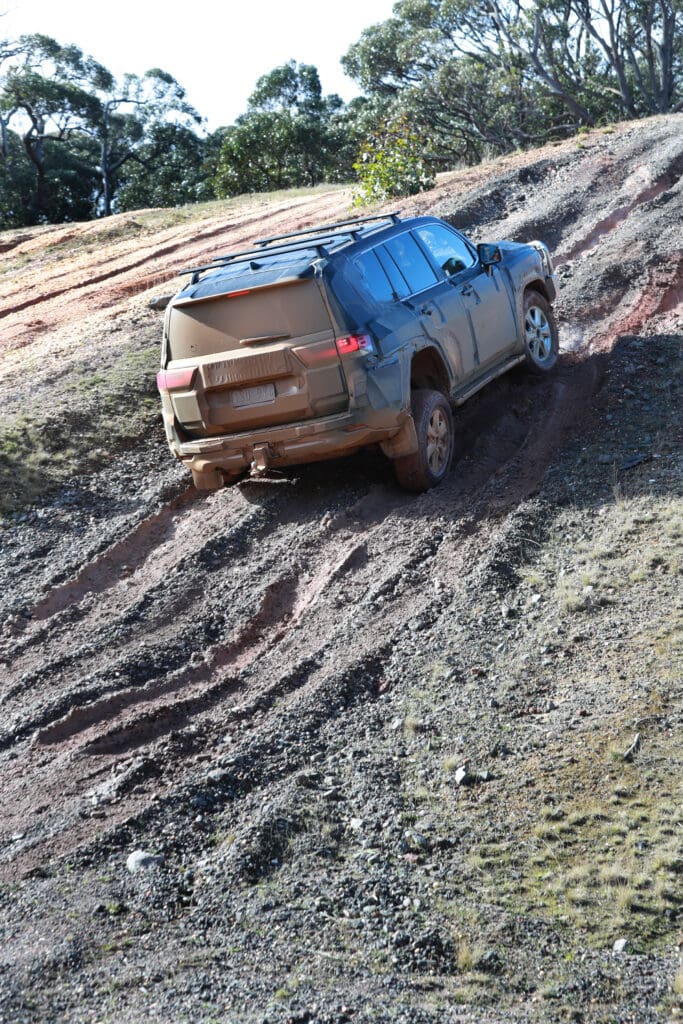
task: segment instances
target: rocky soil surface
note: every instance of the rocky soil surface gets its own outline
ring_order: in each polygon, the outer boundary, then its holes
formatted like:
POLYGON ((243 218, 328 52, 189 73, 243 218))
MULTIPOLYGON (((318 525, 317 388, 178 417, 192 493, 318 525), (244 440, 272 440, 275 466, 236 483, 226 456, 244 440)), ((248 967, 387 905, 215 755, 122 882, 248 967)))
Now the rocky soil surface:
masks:
POLYGON ((347 215, 351 196, 341 188, 173 211, 142 211, 95 223, 0 234, 0 484, 0 1022, 164 1022, 486 1024, 556 1021, 649 1024, 683 1017, 680 953, 683 863, 681 628, 681 340, 683 333, 683 114, 585 133, 564 143, 442 177, 434 190, 403 204, 404 212, 435 212, 480 240, 543 238, 556 254, 563 357, 548 379, 514 371, 458 411, 459 455, 445 484, 418 498, 401 492, 379 452, 288 471, 277 483, 250 481, 207 495, 197 494, 167 451, 153 389, 161 324, 149 300, 178 286, 177 271, 251 239, 347 215))

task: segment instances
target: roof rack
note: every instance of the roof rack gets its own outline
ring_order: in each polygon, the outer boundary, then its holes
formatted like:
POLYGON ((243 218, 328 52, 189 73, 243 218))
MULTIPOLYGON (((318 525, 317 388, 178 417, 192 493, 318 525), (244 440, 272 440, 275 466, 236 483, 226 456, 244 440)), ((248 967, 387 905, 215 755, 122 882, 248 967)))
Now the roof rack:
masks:
POLYGON ((321 255, 326 255, 326 247, 344 237, 357 238, 363 227, 373 222, 389 221, 398 223, 400 210, 385 214, 352 218, 329 225, 321 225, 253 242, 255 248, 217 257, 209 264, 198 267, 182 269, 176 273, 180 276, 191 273, 193 284, 197 282, 200 273, 225 266, 231 263, 244 262, 255 257, 270 256, 314 248, 321 255), (301 239, 297 244, 288 243, 287 239, 301 239))
MULTIPOLYGON (((321 236, 321 238, 302 240, 298 244, 280 245, 265 249, 250 249, 216 258, 209 264, 192 268, 186 268, 176 272, 178 276, 189 274, 195 275, 205 271, 217 269, 236 263, 251 261, 257 262, 259 257, 280 255, 285 253, 315 249, 319 255, 327 255, 326 246, 340 240, 343 236, 340 232, 335 236, 321 236)), ((346 236, 351 234, 347 231, 346 236)))
MULTIPOLYGON (((305 229, 260 240, 257 240, 254 244, 260 246, 267 246, 274 242, 309 234, 317 234, 323 232, 328 233, 338 228, 345 227, 349 225, 361 225, 369 222, 381 220, 390 220, 395 224, 399 219, 400 211, 394 211, 390 213, 351 218, 346 220, 337 222, 331 225, 322 225, 305 229)), ((355 233, 352 231, 347 233, 355 233)))

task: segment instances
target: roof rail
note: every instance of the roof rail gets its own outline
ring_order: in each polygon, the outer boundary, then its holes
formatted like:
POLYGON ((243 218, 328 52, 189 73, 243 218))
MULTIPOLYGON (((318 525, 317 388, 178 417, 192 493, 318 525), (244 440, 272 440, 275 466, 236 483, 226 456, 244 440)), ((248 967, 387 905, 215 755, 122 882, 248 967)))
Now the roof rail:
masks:
POLYGON ((349 225, 359 225, 374 221, 389 219, 395 224, 399 219, 400 211, 394 211, 390 213, 351 218, 328 225, 321 225, 256 241, 254 244, 263 247, 271 244, 274 242, 309 234, 328 233, 338 228, 345 227, 349 225))
POLYGON ((234 263, 246 261, 253 258, 276 255, 308 249, 316 249, 319 255, 326 255, 326 246, 339 241, 346 236, 356 239, 364 226, 374 222, 388 221, 398 223, 400 210, 385 214, 352 218, 329 225, 321 225, 253 242, 254 248, 214 258, 209 264, 177 271, 178 276, 192 274, 192 284, 197 282, 199 274, 234 263), (299 239, 296 243, 288 242, 289 239, 299 239))
POLYGON ((319 239, 313 239, 301 240, 298 244, 280 245, 265 250, 261 248, 247 250, 216 258, 209 264, 197 267, 181 269, 175 273, 179 276, 189 274, 193 275, 227 266, 233 263, 246 262, 252 260, 257 263, 259 257, 272 256, 293 252, 314 249, 322 256, 327 254, 325 246, 338 240, 343 236, 340 232, 335 236, 323 236, 319 239))

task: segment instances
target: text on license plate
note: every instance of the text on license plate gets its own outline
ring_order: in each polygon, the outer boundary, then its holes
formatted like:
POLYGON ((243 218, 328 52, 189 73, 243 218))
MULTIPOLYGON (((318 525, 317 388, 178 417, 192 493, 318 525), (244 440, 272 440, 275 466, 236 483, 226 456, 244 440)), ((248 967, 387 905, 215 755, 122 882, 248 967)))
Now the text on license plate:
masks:
POLYGON ((275 385, 272 383, 237 390, 232 392, 232 405, 236 408, 271 402, 275 400, 275 385))

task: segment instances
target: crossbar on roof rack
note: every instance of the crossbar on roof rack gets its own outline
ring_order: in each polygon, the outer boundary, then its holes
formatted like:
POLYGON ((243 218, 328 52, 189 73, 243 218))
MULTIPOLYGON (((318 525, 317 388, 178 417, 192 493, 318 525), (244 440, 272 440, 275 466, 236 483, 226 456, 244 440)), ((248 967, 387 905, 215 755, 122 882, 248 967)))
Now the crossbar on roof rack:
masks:
POLYGON ((324 247, 344 237, 356 239, 359 233, 356 229, 373 222, 390 221, 397 224, 400 211, 394 211, 387 214, 352 218, 329 225, 322 225, 257 241, 252 244, 258 247, 215 258, 210 264, 192 268, 186 268, 177 272, 179 276, 192 273, 194 284, 200 273, 214 269, 218 269, 233 263, 243 262, 250 258, 276 255, 308 249, 316 249, 320 255, 326 255, 324 247), (286 239, 301 238, 298 244, 285 244, 286 239), (314 237, 304 238, 310 234, 314 237), (282 243, 278 245, 272 245, 276 242, 282 243))
POLYGON ((386 214, 369 215, 361 217, 350 218, 330 225, 319 225, 315 227, 303 229, 293 232, 255 241, 254 245, 263 246, 267 246, 274 242, 303 235, 327 232, 350 225, 359 225, 373 221, 390 220, 394 223, 398 222, 400 211, 393 211, 386 214))
POLYGON ((178 276, 199 273, 228 266, 234 263, 245 262, 253 258, 257 260, 259 257, 280 255, 290 252, 304 251, 308 249, 316 249, 319 255, 326 255, 326 245, 335 242, 339 236, 335 237, 323 236, 319 239, 309 239, 298 244, 276 246, 268 250, 260 249, 252 249, 216 258, 212 263, 203 266, 183 269, 176 272, 178 276))

